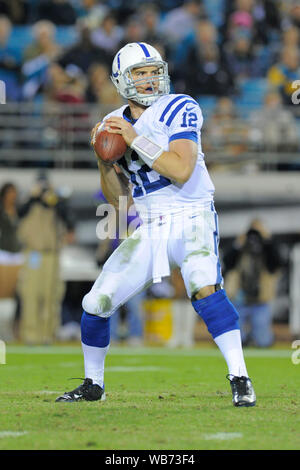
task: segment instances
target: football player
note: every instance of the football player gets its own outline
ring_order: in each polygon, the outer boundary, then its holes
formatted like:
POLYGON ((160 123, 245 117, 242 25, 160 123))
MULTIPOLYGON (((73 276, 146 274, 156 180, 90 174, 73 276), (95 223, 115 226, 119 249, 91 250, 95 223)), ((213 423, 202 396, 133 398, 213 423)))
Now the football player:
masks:
POLYGON ((254 406, 256 402, 255 393, 244 360, 237 312, 224 291, 218 251, 218 221, 213 201, 214 187, 205 165, 201 144, 202 112, 196 100, 185 94, 170 94, 170 81, 167 64, 156 49, 145 43, 129 43, 116 54, 112 66, 112 80, 119 93, 127 100, 127 104, 107 115, 101 124, 94 127, 93 136, 102 129, 122 135, 128 146, 126 153, 117 163, 117 167, 99 162, 102 190, 108 201, 117 207, 120 196, 128 195, 129 182, 134 203, 143 224, 124 240, 108 259, 89 293, 83 299, 83 313, 81 323, 82 342, 85 370, 85 380, 79 387, 58 397, 57 401, 104 400, 104 364, 110 341, 110 316, 125 302, 153 282, 159 282, 164 276, 168 276, 172 267, 180 267, 187 293, 197 314, 201 316, 214 340, 224 357, 228 367, 228 374, 235 406, 254 406))

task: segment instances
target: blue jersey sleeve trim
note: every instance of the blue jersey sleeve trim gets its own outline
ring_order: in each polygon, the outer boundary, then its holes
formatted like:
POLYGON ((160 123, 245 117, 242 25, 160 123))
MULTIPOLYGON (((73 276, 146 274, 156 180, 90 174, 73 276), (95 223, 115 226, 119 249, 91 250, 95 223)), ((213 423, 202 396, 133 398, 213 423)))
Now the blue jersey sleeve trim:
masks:
POLYGON ((194 141, 196 143, 198 143, 198 137, 197 132, 193 131, 185 131, 187 132, 182 132, 174 134, 169 138, 169 142, 180 139, 186 139, 194 141))

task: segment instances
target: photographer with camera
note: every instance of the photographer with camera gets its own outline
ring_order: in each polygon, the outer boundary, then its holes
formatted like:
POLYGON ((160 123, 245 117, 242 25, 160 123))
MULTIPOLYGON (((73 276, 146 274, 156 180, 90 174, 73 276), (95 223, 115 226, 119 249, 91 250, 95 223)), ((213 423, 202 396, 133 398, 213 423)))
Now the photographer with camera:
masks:
POLYGON ((37 181, 33 187, 29 199, 19 210, 20 220, 18 233, 23 249, 25 261, 19 278, 19 290, 21 310, 20 317, 20 339, 26 344, 51 344, 55 338, 55 334, 60 322, 60 309, 64 294, 64 284, 60 276, 60 268, 59 264, 60 252, 65 242, 71 242, 73 235, 73 226, 64 199, 60 197, 48 181, 46 175, 42 173, 38 177, 37 181))
POLYGON ((272 345, 274 341, 274 337, 272 329, 272 314, 271 303, 275 297, 279 271, 279 269, 282 264, 279 251, 271 236, 260 220, 254 219, 246 233, 238 237, 234 242, 231 248, 224 254, 223 261, 225 269, 225 284, 228 295, 237 307, 240 315, 240 325, 243 345, 253 344, 259 347, 268 347, 272 345))

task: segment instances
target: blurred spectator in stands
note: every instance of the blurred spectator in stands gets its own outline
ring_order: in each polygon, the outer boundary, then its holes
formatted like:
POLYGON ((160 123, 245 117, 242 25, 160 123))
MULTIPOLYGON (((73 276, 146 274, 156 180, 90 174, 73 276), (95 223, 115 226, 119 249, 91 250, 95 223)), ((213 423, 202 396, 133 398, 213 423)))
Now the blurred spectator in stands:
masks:
POLYGON ((271 56, 265 54, 263 49, 254 45, 250 33, 246 30, 240 30, 235 32, 235 34, 227 43, 224 48, 225 57, 229 68, 237 79, 241 79, 255 77, 263 77, 271 63, 270 64, 271 56))
POLYGON ((24 82, 23 87, 23 98, 28 99, 32 99, 40 93, 44 91, 44 86, 46 81, 48 68, 51 63, 58 57, 61 51, 61 47, 55 42, 55 36, 56 28, 54 24, 47 20, 42 20, 34 24, 32 29, 33 31, 34 41, 24 50, 24 58, 22 70, 24 82))
POLYGON ((177 47, 173 56, 173 65, 174 69, 173 73, 175 76, 182 75, 184 68, 192 64, 196 56, 200 59, 202 48, 206 49, 218 47, 218 33, 214 24, 209 19, 200 19, 197 23, 194 31, 189 32, 177 47))
POLYGON ((29 11, 29 6, 27 0, 0 0, 0 15, 5 15, 11 20, 13 24, 23 24, 27 22, 29 11))
POLYGON ((86 98, 87 78, 81 69, 73 64, 68 64, 64 70, 59 64, 53 64, 49 70, 46 92, 47 105, 51 105, 52 112, 56 105, 59 110, 59 118, 50 130, 53 136, 53 144, 64 138, 70 142, 74 142, 77 148, 84 148, 88 147, 87 137, 90 129, 90 119, 87 111, 77 106, 86 102, 86 98), (66 108, 63 104, 67 104, 66 108))
POLYGON ((250 140, 255 147, 259 150, 280 151, 297 151, 300 147, 298 132, 294 116, 289 110, 283 107, 281 95, 275 91, 271 91, 266 94, 264 101, 264 106, 250 114, 249 120, 250 124, 249 135, 250 140))
POLYGON ((234 91, 234 78, 226 63, 218 44, 218 32, 214 24, 209 19, 201 19, 197 21, 195 32, 189 33, 177 48, 176 52, 173 56, 173 70, 171 70, 175 89, 177 93, 186 92, 193 96, 208 95, 219 95, 232 94, 234 91))
POLYGON ((162 13, 164 14, 173 9, 180 7, 182 4, 182 0, 159 0, 159 7, 162 13))
POLYGON ((85 94, 87 85, 87 81, 85 76, 82 70, 74 64, 68 64, 64 70, 58 70, 59 66, 58 64, 55 64, 51 71, 52 71, 52 79, 57 80, 54 86, 55 93, 52 94, 52 99, 57 102, 74 104, 72 103, 85 103, 85 94))
POLYGON ((266 0, 263 2, 258 2, 254 0, 227 0, 225 3, 225 14, 226 18, 222 30, 223 37, 225 42, 229 40, 240 31, 247 31, 251 36, 254 44, 267 44, 272 40, 274 35, 280 28, 280 16, 278 6, 272 0, 266 0))
POLYGON ((162 45, 166 46, 166 42, 163 35, 161 25, 161 20, 160 11, 157 5, 153 3, 146 3, 141 5, 138 11, 138 15, 143 26, 144 30, 144 41, 149 44, 158 43, 162 43, 162 45))
POLYGON ((66 202, 51 185, 45 174, 41 174, 32 188, 29 198, 20 209, 20 222, 18 232, 22 245, 25 259, 19 282, 19 290, 21 308, 20 325, 20 336, 22 341, 27 344, 50 344, 54 341, 57 329, 60 323, 60 311, 64 293, 64 284, 60 277, 60 269, 59 262, 61 249, 66 242, 72 243, 74 239, 73 224, 66 202))
POLYGON ((7 182, 1 187, 0 192, 0 249, 12 253, 18 253, 20 250, 20 243, 17 237, 18 214, 17 211, 17 198, 18 194, 16 186, 12 182, 7 182))
POLYGON ((140 20, 138 15, 130 15, 132 16, 128 17, 124 25, 124 35, 123 39, 120 44, 120 48, 127 44, 127 43, 136 42, 140 42, 144 41, 145 37, 145 31, 143 25, 140 20))
POLYGON ((234 103, 229 97, 224 96, 218 99, 216 107, 211 116, 204 122, 203 145, 205 151, 221 151, 224 156, 228 155, 233 156, 241 154, 247 150, 248 123, 247 123, 239 117, 236 111, 234 103))
POLYGON ((187 34, 196 29, 197 21, 200 17, 201 13, 203 13, 203 8, 201 0, 184 0, 183 4, 177 8, 171 9, 165 16, 162 23, 162 30, 166 40, 171 47, 176 48, 181 41, 185 38, 187 34))
POLYGON ((282 264, 281 257, 277 246, 263 223, 259 220, 255 218, 251 223, 249 228, 246 233, 238 237, 234 242, 231 248, 224 254, 223 261, 224 265, 225 287, 229 296, 236 306, 239 312, 242 341, 245 345, 253 342, 257 347, 268 347, 272 345, 274 340, 274 336, 272 330, 272 316, 271 303, 275 298, 279 269, 282 264))
POLYGON ((67 87, 68 78, 63 67, 61 67, 58 63, 54 62, 49 68, 47 74, 47 80, 45 88, 45 98, 46 102, 56 102, 56 98, 59 93, 67 87))
POLYGON ((45 19, 50 21, 57 25, 64 26, 68 26, 76 24, 76 12, 72 5, 70 1, 66 0, 44 0, 39 2, 37 8, 37 20, 45 19))
POLYGON ((79 34, 79 40, 72 46, 62 54, 58 61, 60 65, 64 68, 69 64, 73 64, 80 68, 84 73, 87 73, 90 66, 94 63, 106 63, 110 66, 113 59, 113 55, 107 53, 104 49, 94 45, 91 41, 90 30, 81 20, 77 25, 78 30, 79 34))
POLYGON ((226 15, 224 35, 224 39, 226 42, 230 40, 236 36, 239 31, 245 31, 253 37, 254 35, 254 23, 253 12, 254 0, 237 0, 233 1, 227 0, 226 5, 226 15))
POLYGON ((40 20, 32 26, 32 30, 34 39, 32 43, 25 49, 23 58, 25 62, 26 62, 42 55, 47 57, 50 60, 55 60, 61 51, 61 46, 57 43, 55 39, 56 29, 55 25, 51 21, 45 20, 40 20))
POLYGON ((109 12, 103 19, 99 25, 91 31, 91 41, 94 45, 103 49, 109 54, 114 55, 118 51, 120 43, 123 37, 124 32, 122 27, 118 25, 116 19, 115 15, 109 12))
POLYGON ((291 0, 288 2, 282 2, 284 3, 286 16, 284 17, 282 27, 284 28, 288 26, 293 25, 299 29, 300 27, 300 5, 298 0, 291 0))
POLYGON ((84 20, 84 24, 91 30, 97 27, 103 20, 106 15, 109 11, 109 7, 105 3, 107 2, 96 0, 82 0, 81 3, 82 10, 79 18, 84 20))
POLYGON ((293 88, 293 81, 299 80, 300 74, 299 49, 295 47, 286 46, 282 49, 279 61, 275 64, 268 70, 267 77, 269 83, 271 87, 277 89, 280 93, 283 99, 283 104, 288 105, 293 105, 292 95, 295 91, 295 88, 293 88))
POLYGON ((107 65, 99 63, 94 63, 90 68, 88 72, 89 81, 89 85, 87 89, 86 98, 88 102, 93 102, 106 105, 110 105, 116 108, 120 107, 123 103, 123 99, 114 86, 111 81, 110 76, 110 71, 107 65))
POLYGON ((0 188, 0 325, 1 339, 5 341, 9 341, 13 339, 17 336, 17 323, 16 319, 17 307, 17 301, 16 288, 19 271, 23 261, 21 253, 21 245, 17 235, 17 232, 19 220, 17 208, 17 198, 18 194, 16 186, 12 182, 7 182, 0 188))
POLYGON ((272 0, 264 0, 256 3, 255 10, 255 16, 259 21, 259 30, 264 31, 263 35, 267 35, 268 41, 270 43, 278 38, 278 35, 281 29, 281 20, 280 3, 272 0))
POLYGON ((196 33, 196 38, 198 46, 201 47, 201 45, 208 46, 210 45, 213 46, 218 43, 218 32, 216 27, 210 20, 206 19, 202 19, 197 22, 196 33))
POLYGON ((192 42, 195 36, 199 19, 205 15, 202 0, 184 0, 182 4, 179 7, 171 9, 163 18, 161 24, 161 30, 165 42, 165 46, 168 56, 167 58, 170 72, 173 78, 174 82, 175 92, 182 93, 185 86, 184 84, 185 78, 182 74, 184 65, 181 64, 186 62, 185 58, 188 53, 188 48, 192 42))
MULTIPOLYGON (((196 98, 202 95, 210 95, 221 96, 234 93, 234 75, 226 63, 220 56, 220 52, 217 45, 208 44, 201 47, 191 49, 190 54, 188 55, 186 64, 181 74, 183 80, 181 83, 185 85, 185 88, 179 88, 178 83, 174 83, 177 92, 186 92, 196 98)), ((175 73, 175 79, 179 75, 175 73)))
POLYGON ((290 26, 289 28, 283 31, 282 36, 282 46, 284 47, 299 48, 300 42, 300 30, 295 26, 290 26))
POLYGON ((17 49, 10 47, 9 41, 11 33, 12 25, 8 17, 1 15, 0 18, 0 79, 4 81, 6 86, 6 101, 18 101, 21 94, 21 83, 20 85, 21 67, 22 59, 20 53, 17 49))

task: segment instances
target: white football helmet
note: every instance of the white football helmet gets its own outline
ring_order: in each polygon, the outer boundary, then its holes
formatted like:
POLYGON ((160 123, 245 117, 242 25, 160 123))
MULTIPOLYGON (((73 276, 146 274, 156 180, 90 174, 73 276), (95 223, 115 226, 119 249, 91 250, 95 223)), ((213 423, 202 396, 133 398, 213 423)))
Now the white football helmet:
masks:
POLYGON ((144 106, 149 106, 155 102, 159 97, 170 92, 170 79, 168 73, 168 65, 162 58, 159 52, 153 47, 145 43, 129 43, 121 49, 116 55, 113 61, 112 68, 112 74, 111 79, 121 96, 127 99, 130 99, 144 106), (159 69, 159 75, 140 79, 134 81, 131 73, 133 69, 146 66, 157 66, 159 69), (142 94, 137 92, 136 85, 142 85, 146 83, 150 83, 153 93, 149 94, 142 94), (154 87, 154 81, 157 86, 154 87))

